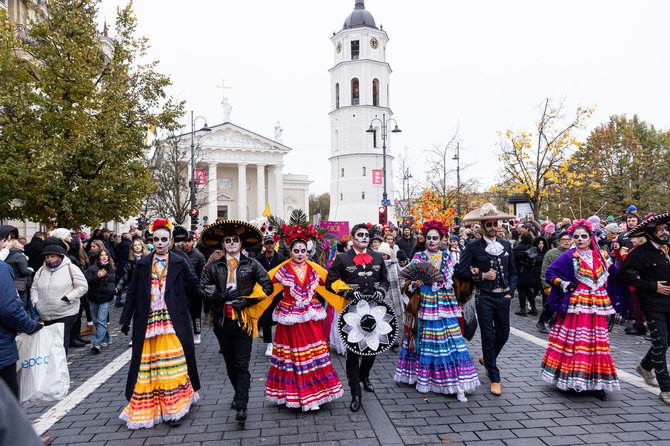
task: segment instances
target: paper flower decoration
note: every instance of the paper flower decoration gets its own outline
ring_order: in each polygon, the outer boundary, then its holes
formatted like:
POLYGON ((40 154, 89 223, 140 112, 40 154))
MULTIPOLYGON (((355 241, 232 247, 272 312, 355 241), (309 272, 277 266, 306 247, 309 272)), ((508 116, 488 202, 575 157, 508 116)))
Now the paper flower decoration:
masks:
POLYGON ((375 302, 361 299, 343 316, 344 321, 346 325, 341 330, 347 334, 346 341, 351 344, 357 344, 358 350, 362 352, 369 348, 372 352, 378 352, 381 345, 388 345, 392 341, 391 336, 393 329, 390 323, 394 316, 388 313, 386 307, 375 302))

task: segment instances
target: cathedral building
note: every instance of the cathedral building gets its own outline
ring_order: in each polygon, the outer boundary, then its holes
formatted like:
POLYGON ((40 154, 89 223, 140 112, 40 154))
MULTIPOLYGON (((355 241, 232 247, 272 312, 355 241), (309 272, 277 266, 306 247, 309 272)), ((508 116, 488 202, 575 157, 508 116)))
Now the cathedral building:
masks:
MULTIPOLYGON (((389 39, 387 33, 377 26, 371 13, 365 9, 364 0, 356 0, 354 10, 346 19, 342 29, 331 38, 333 45, 334 65, 330 70, 331 109, 330 113, 331 147, 330 221, 377 222, 383 193, 382 178, 383 158, 381 124, 374 118, 392 118, 390 103, 390 75, 392 70, 386 60, 386 50, 389 39), (373 132, 367 132, 372 123, 373 132)), ((387 137, 386 176, 388 199, 394 200, 393 162, 387 137)))

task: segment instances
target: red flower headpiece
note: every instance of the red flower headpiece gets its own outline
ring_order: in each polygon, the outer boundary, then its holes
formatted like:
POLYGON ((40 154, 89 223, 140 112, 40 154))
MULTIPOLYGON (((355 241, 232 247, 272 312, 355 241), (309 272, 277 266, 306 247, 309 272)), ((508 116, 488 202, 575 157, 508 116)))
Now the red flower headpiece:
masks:
MULTIPOLYGON (((313 240, 323 240, 323 234, 318 231, 312 224, 305 226, 299 224, 291 226, 284 224, 281 227, 281 236, 289 246, 295 239, 300 239, 306 242, 313 240)), ((279 237, 275 234, 274 240, 279 242, 279 237)))
POLYGON ((587 227, 591 235, 596 235, 597 231, 595 230, 593 225, 590 221, 582 219, 576 221, 569 227, 567 232, 571 236, 572 236, 577 227, 582 226, 587 227))
POLYGON ((437 230, 442 236, 447 235, 449 231, 448 227, 441 222, 433 220, 425 222, 421 228, 421 232, 422 232, 424 236, 432 229, 437 230))
POLYGON ((157 229, 164 228, 169 230, 173 227, 170 221, 166 219, 155 219, 151 226, 150 227, 151 232, 155 232, 157 229))

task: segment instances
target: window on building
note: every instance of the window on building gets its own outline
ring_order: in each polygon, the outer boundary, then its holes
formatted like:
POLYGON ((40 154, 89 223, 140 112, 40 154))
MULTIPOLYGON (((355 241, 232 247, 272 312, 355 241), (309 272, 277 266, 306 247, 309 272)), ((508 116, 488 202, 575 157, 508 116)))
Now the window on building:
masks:
POLYGON ((351 82, 351 105, 359 105, 359 82, 358 78, 353 78, 351 82))
POLYGON ((362 191, 362 198, 364 201, 365 197, 365 191, 362 191))
POLYGON ((362 167, 362 176, 366 176, 366 167, 362 167))
POLYGON ((344 194, 340 193, 340 201, 343 201, 343 195, 344 194))
POLYGON ((339 83, 336 83, 335 88, 335 95, 336 109, 339 109, 340 105, 340 100, 339 87, 339 83))
POLYGON ((352 60, 356 60, 359 59, 360 51, 360 45, 359 40, 356 40, 351 42, 351 52, 352 60))
POLYGON ((344 177, 344 168, 341 168, 341 177, 344 177))
POLYGON ((372 86, 373 96, 372 105, 374 106, 378 106, 379 104, 379 83, 378 79, 373 79, 372 86))
POLYGON ((373 134, 372 133, 373 139, 373 148, 377 148, 378 147, 377 142, 377 136, 378 130, 379 129, 375 128, 373 134))

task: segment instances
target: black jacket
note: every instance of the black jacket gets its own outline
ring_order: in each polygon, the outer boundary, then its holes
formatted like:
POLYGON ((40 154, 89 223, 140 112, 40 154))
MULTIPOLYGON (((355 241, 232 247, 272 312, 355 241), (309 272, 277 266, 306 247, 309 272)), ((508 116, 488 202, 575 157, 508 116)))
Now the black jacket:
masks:
MULTIPOLYGON (((228 274, 228 270, 227 257, 225 256, 220 259, 209 264, 203 271, 199 284, 199 289, 203 300, 211 302, 215 304, 215 322, 217 326, 222 327, 225 315, 224 310, 224 301, 222 295, 226 289, 228 274)), ((271 294, 273 290, 273 285, 266 270, 261 266, 259 262, 240 253, 240 259, 236 269, 236 285, 240 296, 248 296, 252 294, 254 287, 257 283, 261 285, 266 296, 271 294)), ((263 299, 249 299, 249 304, 254 304, 259 302, 263 299)))
POLYGON ((271 258, 267 258, 264 253, 260 253, 255 259, 261 264, 266 271, 269 271, 280 265, 285 259, 276 251, 271 258))
MULTIPOLYGON (((517 268, 518 274, 517 285, 526 286, 532 286, 534 281, 533 274, 533 267, 535 258, 530 255, 526 252, 533 248, 530 244, 521 242, 513 248, 514 261, 517 268)), ((537 252, 535 252, 535 257, 537 256, 537 252)))
POLYGON ((24 252, 27 257, 28 255, 28 266, 32 268, 35 272, 41 267, 43 263, 43 259, 41 258, 41 254, 43 251, 45 246, 45 242, 39 237, 33 237, 29 243, 25 245, 24 252))
POLYGON ((117 275, 116 273, 117 280, 116 287, 118 290, 122 290, 129 285, 133 275, 136 263, 136 261, 130 261, 130 260, 124 264, 123 267, 117 269, 117 275))
POLYGON ((114 252, 116 265, 118 268, 118 270, 121 270, 129 260, 130 248, 132 244, 132 241, 123 237, 122 240, 118 245, 114 247, 114 252))
POLYGON ((380 289, 387 293, 389 286, 388 274, 385 263, 381 255, 369 248, 364 252, 372 257, 372 263, 368 265, 355 265, 354 258, 357 253, 353 248, 346 252, 338 254, 329 269, 325 283, 326 288, 331 292, 335 292, 332 288, 332 284, 339 279, 340 279, 352 288, 352 290, 359 290, 366 294, 372 294, 375 290, 380 289))
POLYGON ((663 252, 655 247, 650 240, 642 245, 636 247, 628 253, 621 266, 618 273, 619 279, 629 285, 634 287, 638 295, 643 312, 670 312, 670 295, 664 295, 657 293, 657 281, 667 281, 670 285, 670 262, 663 252))
POLYGON ((194 246, 190 252, 182 251, 186 256, 195 274, 200 278, 206 262, 204 255, 198 251, 194 246))
POLYGON ((115 295, 115 272, 110 269, 110 264, 104 265, 100 265, 97 259, 92 259, 91 265, 87 269, 84 275, 85 275, 89 286, 88 291, 88 297, 90 301, 98 303, 104 303, 112 301, 115 295), (98 271, 103 268, 107 269, 107 274, 101 277, 98 276, 98 271))
POLYGON ((486 247, 486 242, 483 237, 467 243, 465 249, 462 254, 455 273, 458 278, 465 280, 470 280, 477 284, 477 288, 483 291, 489 290, 497 288, 501 285, 510 289, 505 293, 513 296, 516 288, 518 275, 510 242, 504 239, 496 238, 496 240, 503 245, 504 251, 500 256, 496 257, 489 254, 485 251, 486 247), (497 265, 498 259, 500 272, 494 281, 486 280, 482 278, 482 274, 492 269, 492 265, 497 265), (475 267, 479 269, 478 274, 473 275, 469 267, 475 267), (502 278, 502 282, 498 281, 502 278))
POLYGON ((408 239, 406 239, 401 235, 396 238, 396 245, 398 245, 399 249, 403 249, 408 255, 412 253, 416 245, 416 239, 415 237, 411 237, 408 239))

